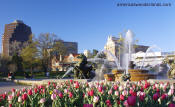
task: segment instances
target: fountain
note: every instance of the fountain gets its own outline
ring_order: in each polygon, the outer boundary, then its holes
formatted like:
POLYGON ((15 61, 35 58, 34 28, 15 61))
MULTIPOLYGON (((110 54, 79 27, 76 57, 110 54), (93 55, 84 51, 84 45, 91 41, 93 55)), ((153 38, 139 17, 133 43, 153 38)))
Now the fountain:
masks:
POLYGON ((107 50, 102 50, 102 51, 97 53, 97 55, 93 58, 87 59, 82 55, 84 57, 79 57, 83 59, 73 67, 68 70, 63 77, 63 78, 72 71, 74 71, 74 74, 75 78, 81 79, 90 78, 94 77, 93 80, 101 80, 105 79, 109 81, 127 81, 125 80, 137 81, 151 79, 155 79, 156 77, 156 75, 149 72, 148 70, 144 69, 143 68, 144 63, 147 53, 152 49, 157 47, 155 46, 148 48, 142 62, 142 66, 138 69, 138 67, 137 66, 137 70, 133 61, 131 61, 131 55, 134 51, 133 44, 134 44, 134 40, 133 39, 134 35, 132 31, 130 30, 128 30, 124 39, 123 46, 124 46, 122 56, 122 62, 123 63, 119 62, 118 58, 109 51, 107 50), (93 68, 92 65, 88 67, 86 62, 95 63, 96 67, 94 75, 91 71, 95 68, 93 68), (102 54, 112 57, 113 61, 110 61, 106 59, 108 58, 101 57, 99 57, 104 55, 102 54), (94 76, 95 74, 95 78, 94 76), (90 75, 91 74, 93 75, 90 75))
POLYGON ((126 35, 124 41, 123 58, 121 59, 123 59, 122 63, 122 67, 118 68, 114 70, 112 70, 112 73, 114 74, 106 74, 103 76, 107 79, 105 80, 113 80, 114 77, 115 79, 115 80, 119 81, 124 80, 124 81, 128 80, 128 79, 132 81, 136 81, 143 80, 152 79, 156 78, 156 75, 152 74, 150 74, 149 75, 148 70, 142 69, 134 69, 135 65, 134 64, 131 60, 131 55, 133 51, 133 39, 134 35, 132 31, 130 30, 129 29, 126 33, 126 35), (109 79, 110 78, 112 79, 109 79))

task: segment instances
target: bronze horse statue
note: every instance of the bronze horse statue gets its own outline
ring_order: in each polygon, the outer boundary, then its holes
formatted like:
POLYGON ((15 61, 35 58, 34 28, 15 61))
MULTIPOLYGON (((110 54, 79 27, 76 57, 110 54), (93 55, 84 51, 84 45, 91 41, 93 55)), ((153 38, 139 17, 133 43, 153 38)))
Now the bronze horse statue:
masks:
POLYGON ((77 58, 79 59, 78 64, 77 62, 74 66, 73 73, 74 71, 74 78, 77 79, 93 79, 91 78, 95 77, 95 73, 93 72, 91 71, 93 71, 95 67, 94 66, 96 65, 92 64, 88 64, 88 62, 86 56, 84 54, 80 54, 77 58))

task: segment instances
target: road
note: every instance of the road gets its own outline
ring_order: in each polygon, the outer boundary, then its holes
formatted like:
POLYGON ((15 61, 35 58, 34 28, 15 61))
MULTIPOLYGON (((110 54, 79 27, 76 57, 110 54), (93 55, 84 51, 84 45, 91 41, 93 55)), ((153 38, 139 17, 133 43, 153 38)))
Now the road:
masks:
POLYGON ((16 89, 20 89, 24 87, 30 87, 32 86, 20 85, 16 84, 13 82, 0 82, 0 94, 2 94, 2 93, 11 91, 12 88, 16 89))

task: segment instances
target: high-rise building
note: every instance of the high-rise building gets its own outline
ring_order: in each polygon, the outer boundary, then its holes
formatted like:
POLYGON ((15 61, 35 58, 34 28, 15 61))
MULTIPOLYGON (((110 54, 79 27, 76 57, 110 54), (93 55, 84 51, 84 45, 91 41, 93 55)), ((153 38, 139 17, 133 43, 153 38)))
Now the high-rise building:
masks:
POLYGON ((76 42, 63 42, 64 46, 66 47, 67 53, 66 52, 67 55, 72 54, 77 54, 78 52, 78 43, 76 42))
POLYGON ((30 35, 32 34, 31 28, 27 25, 22 22, 24 21, 19 20, 15 20, 15 21, 9 24, 6 24, 5 27, 4 33, 2 37, 2 54, 8 56, 9 56, 10 51, 9 48, 9 44, 14 41, 21 42, 23 43, 24 42, 28 40, 30 35))

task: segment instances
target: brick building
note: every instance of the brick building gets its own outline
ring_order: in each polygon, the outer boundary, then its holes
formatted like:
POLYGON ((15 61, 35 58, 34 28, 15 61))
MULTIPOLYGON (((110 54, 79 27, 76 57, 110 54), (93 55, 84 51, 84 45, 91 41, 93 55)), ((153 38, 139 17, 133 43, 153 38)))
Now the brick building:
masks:
POLYGON ((15 20, 15 21, 9 24, 6 24, 5 27, 4 33, 2 37, 2 54, 8 56, 10 55, 9 44, 14 41, 21 42, 23 43, 24 42, 28 40, 30 35, 32 34, 31 28, 27 25, 22 22, 24 21, 19 20, 15 20))

